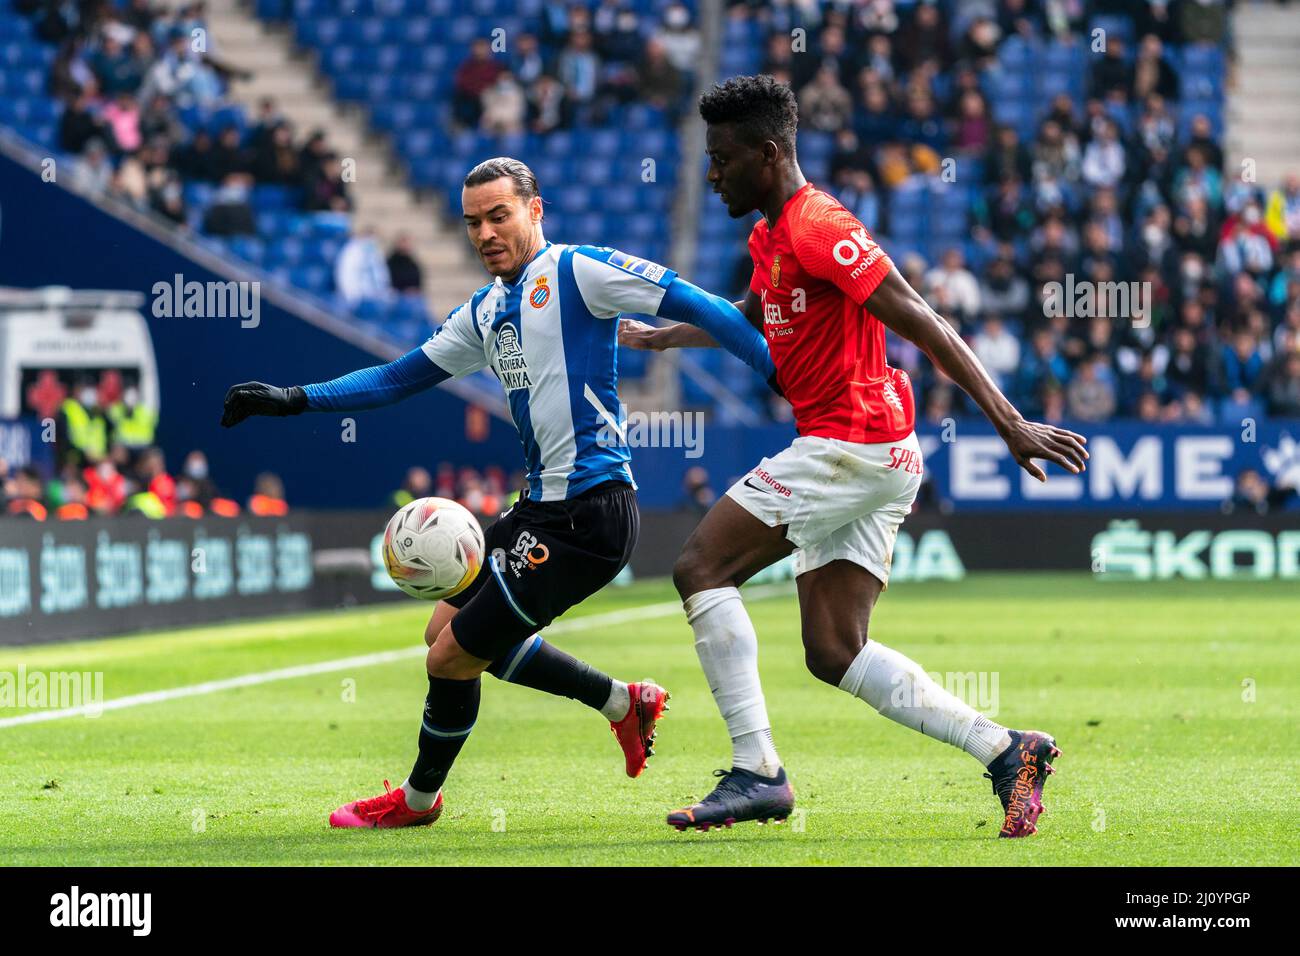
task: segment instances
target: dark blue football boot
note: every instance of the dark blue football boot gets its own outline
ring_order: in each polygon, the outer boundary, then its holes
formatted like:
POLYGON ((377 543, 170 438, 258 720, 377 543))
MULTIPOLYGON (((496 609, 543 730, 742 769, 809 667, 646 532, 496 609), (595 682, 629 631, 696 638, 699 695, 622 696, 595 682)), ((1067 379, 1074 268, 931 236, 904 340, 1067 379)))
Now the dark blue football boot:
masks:
POLYGON ((691 827, 704 832, 713 827, 730 827, 735 823, 753 820, 763 824, 770 820, 781 824, 794 809, 794 792, 783 767, 774 778, 764 777, 747 770, 733 768, 713 772, 721 780, 710 794, 692 806, 672 812, 667 816, 667 823, 682 832, 691 827))

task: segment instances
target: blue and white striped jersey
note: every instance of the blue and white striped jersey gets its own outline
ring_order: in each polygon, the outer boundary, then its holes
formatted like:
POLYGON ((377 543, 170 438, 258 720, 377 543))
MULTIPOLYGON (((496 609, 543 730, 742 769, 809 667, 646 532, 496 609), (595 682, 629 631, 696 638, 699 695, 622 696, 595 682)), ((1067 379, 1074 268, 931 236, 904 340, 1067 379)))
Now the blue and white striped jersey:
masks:
POLYGON ((676 273, 660 265, 608 248, 547 243, 511 283, 498 277, 454 311, 421 349, 431 362, 455 377, 490 367, 502 384, 523 446, 531 499, 548 501, 566 499, 610 479, 633 481, 617 390, 617 316, 623 312, 655 315, 676 273))

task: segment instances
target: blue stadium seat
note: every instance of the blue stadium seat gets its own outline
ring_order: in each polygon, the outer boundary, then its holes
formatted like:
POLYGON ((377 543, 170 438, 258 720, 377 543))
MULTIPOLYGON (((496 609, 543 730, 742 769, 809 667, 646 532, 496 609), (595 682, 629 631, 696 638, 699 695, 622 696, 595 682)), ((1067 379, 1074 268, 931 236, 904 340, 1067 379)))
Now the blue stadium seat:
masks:
POLYGON ((1054 74, 1083 75, 1087 61, 1086 49, 1082 42, 1065 43, 1058 41, 1051 41, 1040 50, 1035 67, 1041 77, 1050 73, 1054 74))
POLYGON ((1134 24, 1132 18, 1125 14, 1109 14, 1094 16, 1088 25, 1089 34, 1098 29, 1104 30, 1108 37, 1119 37, 1124 41, 1126 50, 1131 59, 1134 36, 1134 24))
POLYGON ((260 266, 264 263, 266 256, 266 244, 262 239, 254 237, 241 237, 232 237, 228 243, 229 250, 235 256, 253 264, 260 266))
POLYGON ((306 223, 306 229, 300 234, 309 235, 321 239, 344 239, 349 235, 351 228, 350 218, 346 213, 326 212, 315 212, 299 218, 306 223))
POLYGON ((1039 55, 1039 51, 1036 44, 1031 43, 1019 35, 1010 35, 998 48, 997 57, 1005 70, 1009 72, 1022 72, 1032 70, 1035 62, 1039 55))
POLYGON ((211 184, 200 182, 186 182, 182 191, 184 202, 188 207, 205 208, 209 205, 215 192, 215 188, 211 184))
POLYGON ((320 294, 327 293, 332 287, 332 272, 323 266, 317 265, 304 265, 289 269, 290 283, 299 288, 320 294))
POLYGON ((1214 45, 1197 43, 1185 45, 1181 53, 1184 69, 1190 73, 1209 73, 1221 78, 1224 70, 1224 54, 1222 49, 1214 45))

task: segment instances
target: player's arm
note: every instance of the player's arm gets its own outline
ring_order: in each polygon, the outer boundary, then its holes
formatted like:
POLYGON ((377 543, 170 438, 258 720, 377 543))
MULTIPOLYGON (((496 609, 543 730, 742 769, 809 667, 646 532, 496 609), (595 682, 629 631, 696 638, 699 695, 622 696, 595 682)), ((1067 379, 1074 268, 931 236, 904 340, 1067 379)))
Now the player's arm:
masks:
POLYGON ((392 404, 449 379, 483 368, 487 363, 486 354, 468 302, 451 313, 441 327, 420 347, 387 364, 357 370, 327 382, 283 388, 254 381, 233 386, 226 394, 221 425, 231 427, 254 415, 279 416, 296 415, 306 411, 358 411, 392 404))
MULTIPOLYGON (((766 379, 770 379, 774 370, 765 340, 731 302, 703 290, 660 265, 607 248, 579 247, 572 257, 573 273, 583 299, 593 315, 603 318, 617 318, 622 313, 650 314, 675 320, 682 325, 667 327, 664 347, 681 347, 683 343, 719 345, 734 354, 766 379)), ((640 323, 631 330, 651 328, 640 323)))
MULTIPOLYGON (((701 347, 710 348, 720 347, 715 339, 703 329, 686 323, 676 323, 664 326, 653 326, 637 320, 623 318, 620 323, 619 340, 621 345, 642 350, 661 351, 671 348, 701 347)), ((762 330, 759 298, 750 288, 745 298, 732 304, 760 334, 762 330)))
POLYGON ((416 348, 391 363, 357 370, 327 382, 283 388, 254 381, 232 386, 226 394, 221 425, 231 427, 254 415, 283 417, 309 411, 356 411, 388 405, 436 385, 452 376, 428 358, 422 348, 416 348))
POLYGON ((895 268, 891 268, 865 302, 867 310, 893 331, 917 345, 938 368, 967 392, 993 424, 1020 466, 1040 481, 1046 481, 1045 473, 1032 459, 1051 460, 1069 472, 1078 473, 1086 468, 1086 438, 1069 430, 1026 420, 1002 393, 969 347, 953 327, 932 309, 895 268))
MULTIPOLYGON (((656 314, 695 329, 697 342, 700 332, 712 344, 719 345, 739 358, 767 380, 776 373, 765 339, 734 304, 721 297, 708 292, 677 276, 668 288, 656 314)), ((676 338, 689 337, 690 333, 680 332, 676 338)), ((670 326, 668 330, 682 327, 670 326)))

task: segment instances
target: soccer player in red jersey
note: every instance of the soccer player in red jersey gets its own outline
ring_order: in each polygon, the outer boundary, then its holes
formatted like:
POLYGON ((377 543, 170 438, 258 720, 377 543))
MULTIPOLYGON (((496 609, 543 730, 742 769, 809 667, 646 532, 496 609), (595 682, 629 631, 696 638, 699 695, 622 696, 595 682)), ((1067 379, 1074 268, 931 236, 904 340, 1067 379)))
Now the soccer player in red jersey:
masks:
MULTIPOLYGON (((793 791, 773 743, 757 666, 757 639, 737 587, 754 574, 793 552, 807 666, 814 676, 859 698, 897 723, 967 751, 985 766, 1004 811, 1003 837, 1035 833, 1044 781, 1058 752, 1054 738, 1041 732, 1011 730, 991 721, 932 680, 918 664, 867 636, 871 609, 887 584, 896 534, 916 495, 924 468, 914 428, 914 397, 907 373, 886 365, 885 328, 915 343, 939 368, 966 391, 989 418, 1021 467, 1041 481, 1046 478, 1036 458, 1077 474, 1085 468, 1085 438, 1068 430, 1025 420, 1005 398, 957 332, 915 292, 858 220, 835 199, 806 182, 795 155, 797 111, 794 93, 768 76, 735 77, 705 93, 699 109, 707 125, 708 179, 734 218, 760 211, 748 243, 755 270, 741 310, 765 334, 777 372, 777 384, 793 407, 798 435, 790 447, 760 462, 709 511, 683 548, 673 571, 704 671, 733 741, 733 766, 703 801, 668 815, 671 826, 705 828, 747 820, 785 819, 793 808, 793 791)), ((712 346, 710 336, 686 324, 656 328, 629 322, 621 341, 636 348, 712 346)))

